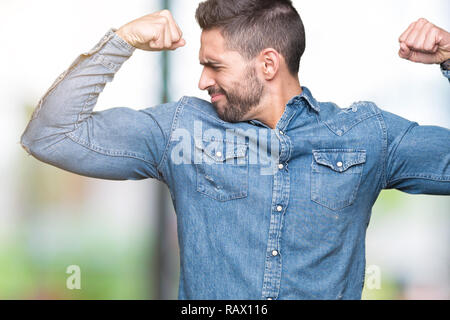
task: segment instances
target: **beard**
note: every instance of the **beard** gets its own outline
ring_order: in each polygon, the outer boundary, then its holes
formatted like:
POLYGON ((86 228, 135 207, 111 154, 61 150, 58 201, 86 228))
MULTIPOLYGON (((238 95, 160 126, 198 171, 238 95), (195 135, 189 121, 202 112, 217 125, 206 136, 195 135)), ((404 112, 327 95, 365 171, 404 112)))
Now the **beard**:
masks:
POLYGON ((214 102, 213 105, 220 119, 221 119, 227 122, 235 123, 243 121, 245 115, 251 110, 258 106, 261 100, 264 89, 264 85, 257 77, 255 66, 248 66, 244 73, 245 75, 243 80, 233 83, 231 88, 226 91, 221 88, 214 88, 208 89, 208 94, 223 94, 227 102, 222 102, 223 106, 219 108, 218 102, 214 102))

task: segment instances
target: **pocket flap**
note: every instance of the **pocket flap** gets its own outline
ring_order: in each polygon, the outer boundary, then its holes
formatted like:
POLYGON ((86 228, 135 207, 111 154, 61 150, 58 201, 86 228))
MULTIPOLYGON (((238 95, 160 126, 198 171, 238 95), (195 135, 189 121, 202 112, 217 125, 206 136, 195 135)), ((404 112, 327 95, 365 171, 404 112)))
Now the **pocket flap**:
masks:
POLYGON ((313 154, 315 161, 319 164, 324 165, 332 169, 337 172, 344 172, 349 168, 355 165, 365 163, 366 159, 366 154, 365 150, 342 149, 328 150, 313 150, 313 154))
POLYGON ((195 147, 203 152, 207 156, 216 162, 223 162, 226 160, 245 157, 248 148, 247 144, 237 144, 232 142, 226 141, 217 141, 219 140, 208 141, 195 139, 195 147))

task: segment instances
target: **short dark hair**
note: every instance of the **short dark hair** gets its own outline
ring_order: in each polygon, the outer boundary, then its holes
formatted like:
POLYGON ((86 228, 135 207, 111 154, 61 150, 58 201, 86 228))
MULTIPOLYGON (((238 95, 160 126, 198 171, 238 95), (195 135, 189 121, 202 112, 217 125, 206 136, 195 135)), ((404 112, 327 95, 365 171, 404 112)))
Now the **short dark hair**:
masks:
POLYGON ((238 51, 241 55, 250 60, 254 58, 265 48, 275 48, 285 59, 289 70, 292 75, 298 74, 301 57, 305 49, 305 30, 301 19, 291 0, 208 0, 199 4, 196 13, 196 19, 202 30, 207 30, 218 28, 224 38, 228 49, 238 51))

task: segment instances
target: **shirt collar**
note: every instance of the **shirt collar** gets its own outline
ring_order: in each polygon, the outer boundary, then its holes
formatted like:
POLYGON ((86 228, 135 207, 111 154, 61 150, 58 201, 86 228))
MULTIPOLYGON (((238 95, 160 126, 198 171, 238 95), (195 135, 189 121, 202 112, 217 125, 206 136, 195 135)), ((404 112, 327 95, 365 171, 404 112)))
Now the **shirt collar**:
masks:
MULTIPOLYGON (((320 108, 319 104, 316 99, 312 96, 311 91, 306 87, 302 86, 302 93, 292 98, 288 101, 287 106, 299 107, 301 99, 303 98, 311 108, 317 112, 320 112, 320 108)), ((267 127, 266 125, 259 121, 255 119, 248 121, 250 123, 254 125, 258 125, 260 126, 267 127)))
POLYGON ((317 112, 320 112, 320 108, 319 104, 316 99, 312 96, 311 91, 306 87, 302 86, 302 93, 290 99, 287 105, 298 105, 298 101, 299 101, 303 98, 308 104, 311 108, 317 112))

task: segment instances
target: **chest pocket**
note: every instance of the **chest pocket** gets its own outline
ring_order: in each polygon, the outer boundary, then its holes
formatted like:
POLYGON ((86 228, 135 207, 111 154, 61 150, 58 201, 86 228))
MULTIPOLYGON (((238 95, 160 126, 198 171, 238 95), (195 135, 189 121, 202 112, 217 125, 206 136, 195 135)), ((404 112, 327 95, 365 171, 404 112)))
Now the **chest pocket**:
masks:
POLYGON ((311 200, 334 211, 342 209, 354 203, 358 191, 365 162, 366 162, 366 154, 365 150, 344 149, 324 149, 320 150, 313 150, 313 159, 311 167, 311 200))
POLYGON ((195 150, 197 158, 201 160, 196 166, 197 180, 196 185, 197 191, 219 201, 226 201, 234 199, 244 198, 248 196, 248 145, 232 143, 223 140, 203 141, 195 140, 195 150))

